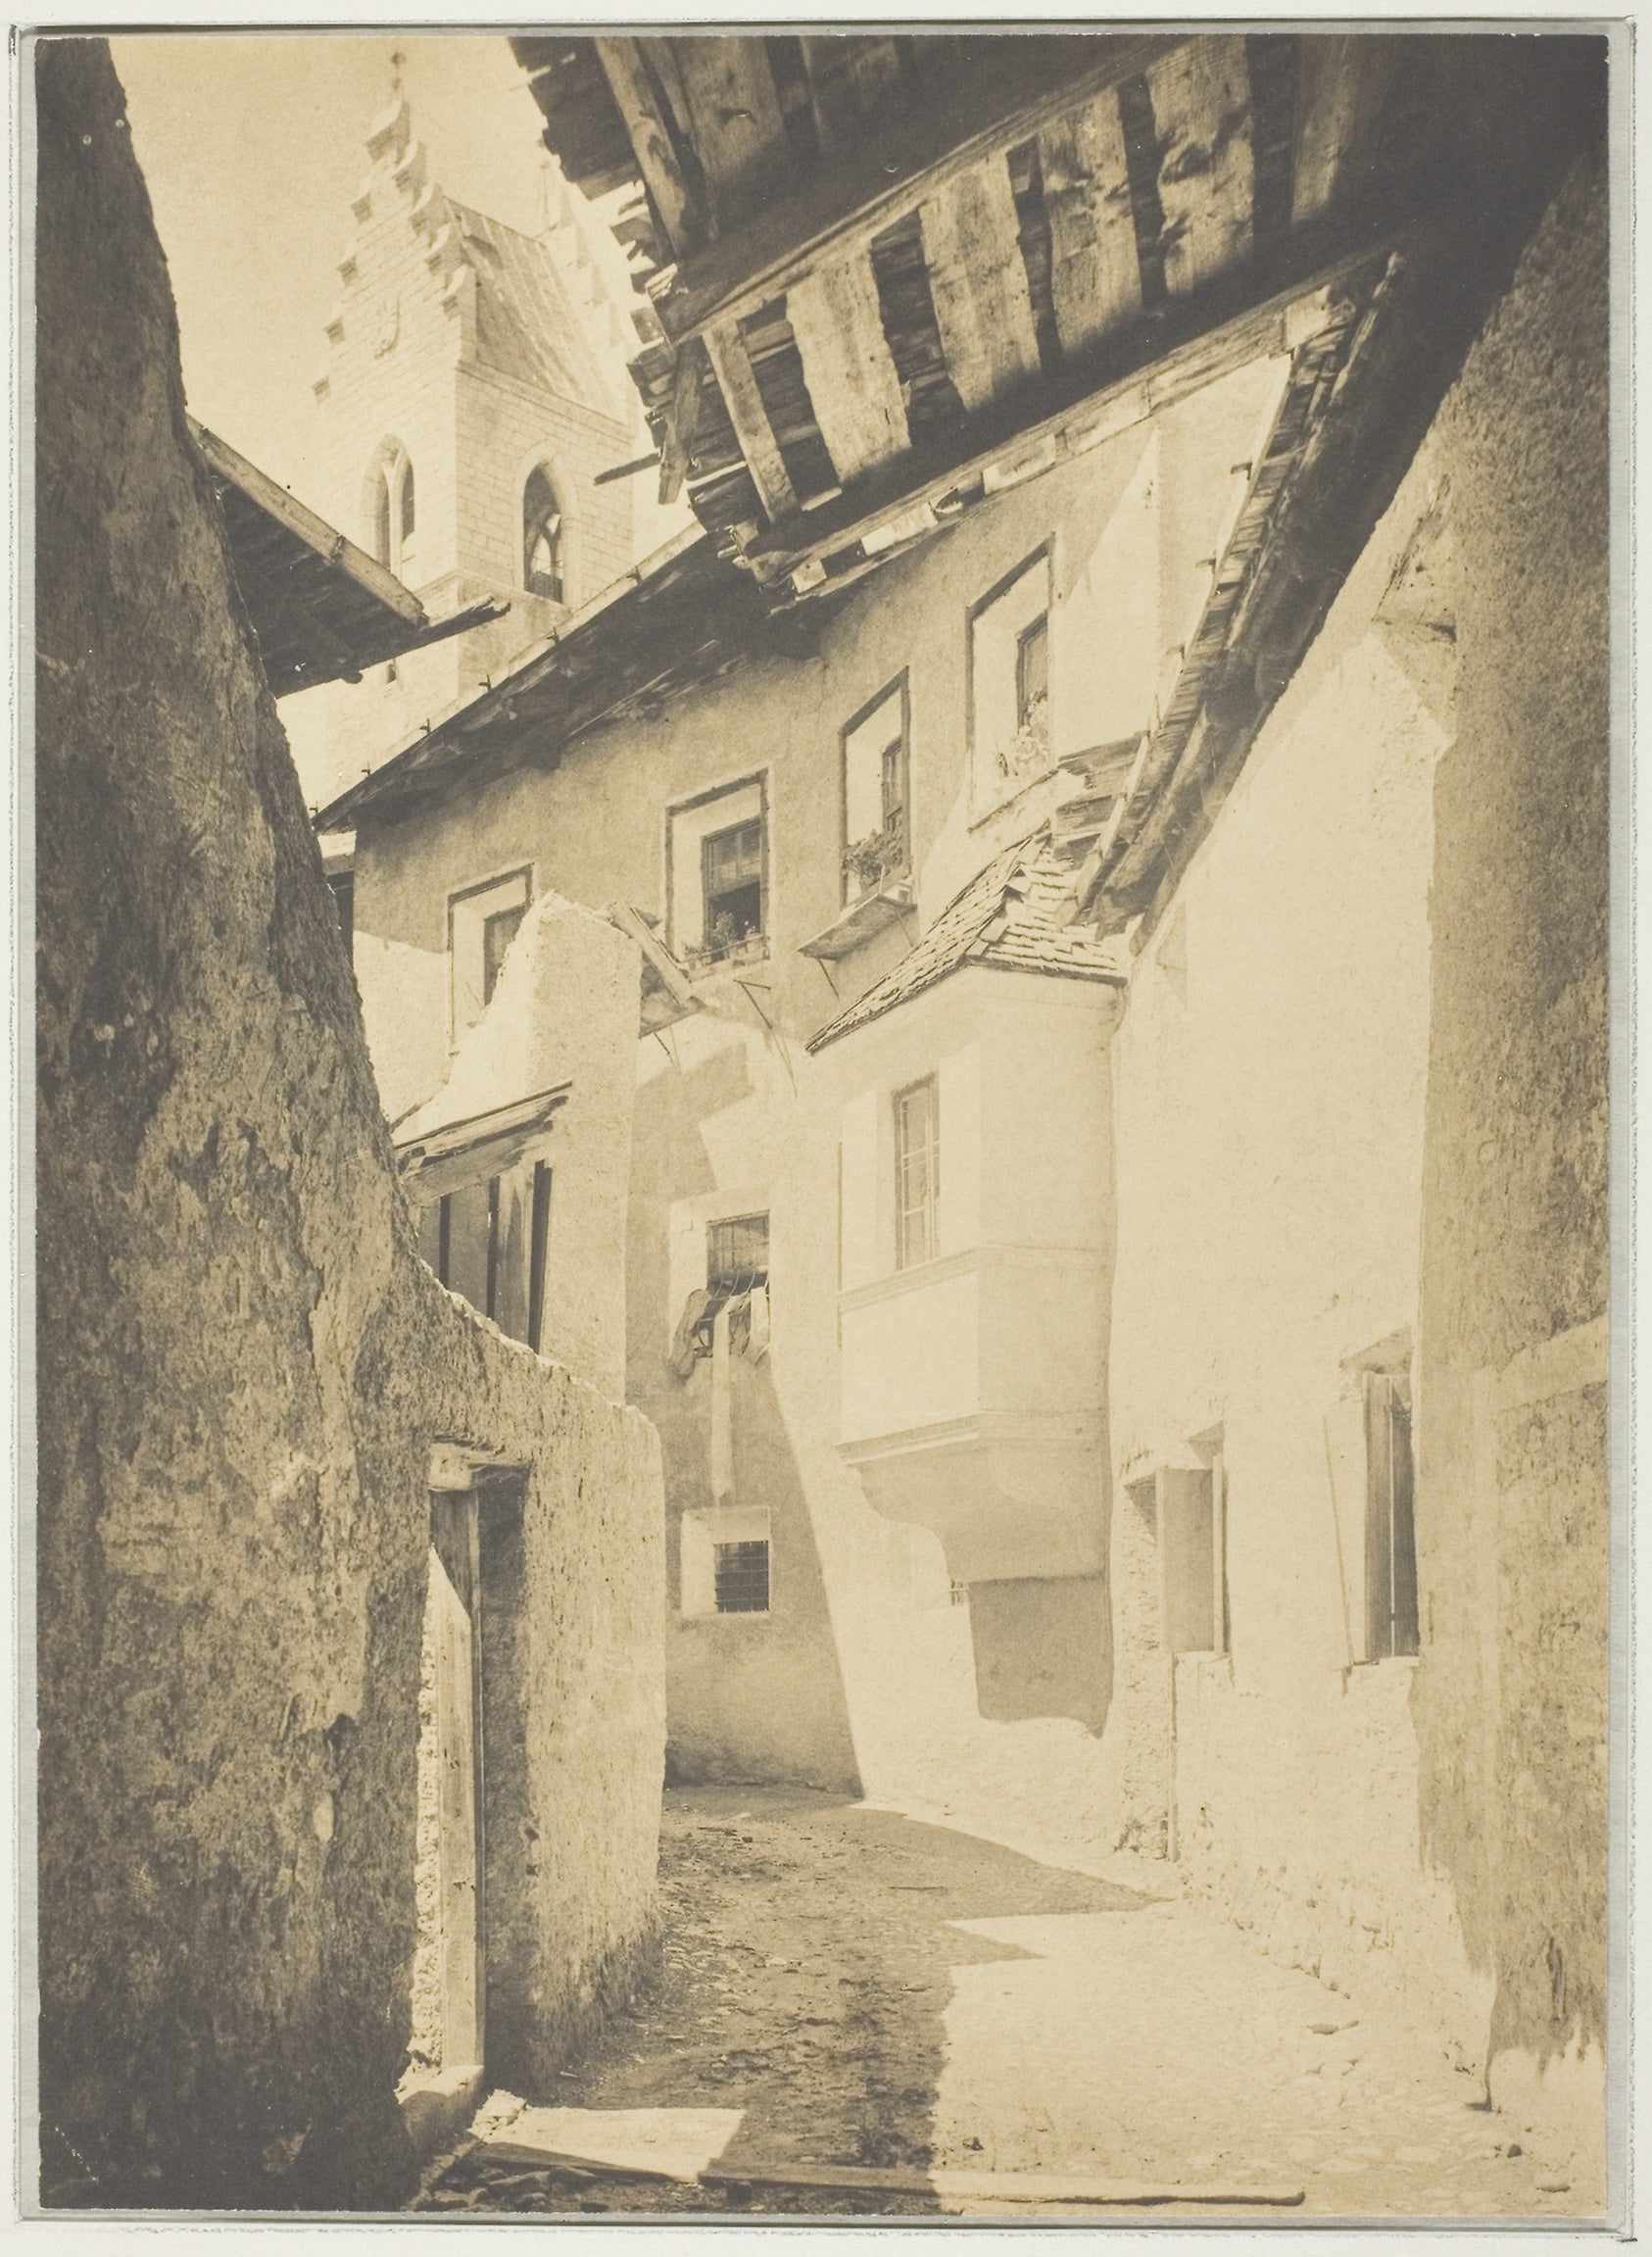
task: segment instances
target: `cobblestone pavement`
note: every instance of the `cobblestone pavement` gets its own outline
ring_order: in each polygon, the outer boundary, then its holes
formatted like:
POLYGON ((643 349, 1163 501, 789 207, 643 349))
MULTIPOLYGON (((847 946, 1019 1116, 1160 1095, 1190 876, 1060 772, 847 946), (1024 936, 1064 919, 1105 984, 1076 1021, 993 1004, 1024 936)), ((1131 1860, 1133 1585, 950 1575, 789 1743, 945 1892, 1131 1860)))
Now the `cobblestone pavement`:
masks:
POLYGON ((1152 2217, 1565 2217, 1576 2208, 1441 2055, 1366 2017, 1309 1976, 1273 1964, 1236 1931, 1186 1905, 1045 1865, 968 1836, 821 1795, 749 1788, 670 1792, 661 1836, 665 1966, 658 1984, 551 2093, 495 2097, 475 2128, 482 2137, 429 2175, 417 2207, 441 2211, 924 2215, 944 2208, 938 2194, 738 2192, 538 2163, 529 2145, 570 2146, 542 2109, 627 2112, 624 2123, 734 2173, 781 2164, 1076 2174, 1210 2188, 1287 2184, 1303 2190, 1297 2210, 1156 2207, 1152 2217))

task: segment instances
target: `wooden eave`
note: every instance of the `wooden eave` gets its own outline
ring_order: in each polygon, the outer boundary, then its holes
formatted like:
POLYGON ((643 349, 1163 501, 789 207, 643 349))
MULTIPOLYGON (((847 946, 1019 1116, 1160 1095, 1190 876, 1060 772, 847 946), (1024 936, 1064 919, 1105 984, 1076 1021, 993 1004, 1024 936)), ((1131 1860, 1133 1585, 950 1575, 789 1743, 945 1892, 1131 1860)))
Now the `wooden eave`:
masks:
POLYGON ((803 628, 773 618, 752 579, 725 564, 708 536, 692 528, 574 613, 497 683, 435 716, 316 818, 317 829, 348 829, 364 820, 392 821, 463 786, 470 789, 522 764, 555 768, 565 746, 583 732, 631 712, 652 713, 682 692, 711 679, 755 652, 809 647, 817 620, 803 628))
POLYGON ((778 603, 821 600, 1004 484, 1063 460, 1258 353, 1296 347, 1300 300, 1325 298, 1329 327, 1369 300, 1392 252, 1501 205, 1571 100, 1577 39, 1488 34, 1246 33, 1215 29, 1183 35, 641 36, 517 40, 553 146, 581 184, 615 186, 630 143, 636 199, 617 226, 647 292, 634 373, 660 451, 662 494, 685 482, 695 511, 778 603))
POLYGON ((1297 350, 1279 413, 1172 691, 1074 881, 1073 912, 1110 932, 1136 925, 1136 946, 1142 946, 1237 779, 1260 731, 1394 496, 1472 343, 1511 281, 1519 257, 1586 133, 1604 130, 1604 69, 1575 51, 1552 84, 1552 128, 1528 146, 1527 162, 1493 205, 1475 202, 1444 226, 1415 231, 1389 260, 1371 302, 1336 335, 1312 338, 1297 350))
POLYGON ((378 563, 302 504, 217 435, 191 419, 190 432, 211 473, 224 520, 232 564, 270 689, 277 697, 333 680, 359 681, 364 669, 502 616, 509 606, 489 601, 433 623, 416 597, 378 563))

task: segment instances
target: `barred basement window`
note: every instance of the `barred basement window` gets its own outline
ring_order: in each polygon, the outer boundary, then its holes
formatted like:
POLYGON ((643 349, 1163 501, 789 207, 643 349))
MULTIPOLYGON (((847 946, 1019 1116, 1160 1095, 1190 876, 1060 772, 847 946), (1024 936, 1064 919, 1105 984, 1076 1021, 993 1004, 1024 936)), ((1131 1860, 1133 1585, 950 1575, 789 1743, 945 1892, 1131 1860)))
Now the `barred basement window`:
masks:
POLYGON ((764 1540, 715 1544, 713 1547, 715 1605, 717 1613, 755 1613, 769 1611, 769 1543, 764 1540))

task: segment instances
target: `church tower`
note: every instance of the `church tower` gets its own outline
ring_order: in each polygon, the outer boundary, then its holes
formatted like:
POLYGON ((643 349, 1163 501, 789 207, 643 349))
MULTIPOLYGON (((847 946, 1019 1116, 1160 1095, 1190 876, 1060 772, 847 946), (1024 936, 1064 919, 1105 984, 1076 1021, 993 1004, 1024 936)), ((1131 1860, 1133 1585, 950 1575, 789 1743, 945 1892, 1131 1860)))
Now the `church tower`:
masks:
POLYGON ((644 451, 640 420, 623 387, 623 332, 559 181, 557 215, 543 235, 529 236, 456 202, 431 178, 398 75, 390 106, 366 135, 370 168, 352 203, 358 231, 338 267, 344 292, 326 323, 327 363, 314 385, 318 411, 316 505, 416 593, 433 618, 492 597, 510 604, 506 617, 377 669, 358 687, 311 693, 299 728, 342 787, 502 669, 634 563, 632 501, 627 481, 599 485, 596 476, 644 451))

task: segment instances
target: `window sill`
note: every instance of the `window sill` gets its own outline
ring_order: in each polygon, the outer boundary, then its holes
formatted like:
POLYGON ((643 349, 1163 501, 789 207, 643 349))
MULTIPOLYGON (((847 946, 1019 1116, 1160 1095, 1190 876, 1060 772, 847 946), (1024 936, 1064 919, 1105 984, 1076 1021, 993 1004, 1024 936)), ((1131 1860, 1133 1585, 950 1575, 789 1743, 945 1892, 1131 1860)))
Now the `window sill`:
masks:
POLYGON ((848 1311, 878 1302, 972 1271, 978 1266, 979 1249, 968 1248, 909 1267, 894 1270, 886 1275, 839 1293, 840 1311, 848 1311))
POLYGON ((690 982, 698 985, 721 975, 737 974, 743 969, 768 961, 770 953, 767 936, 757 936, 753 941, 715 957, 696 961, 683 960, 690 982))
POLYGON ((911 882, 907 877, 888 879, 880 888, 847 907, 825 930, 799 945, 799 953, 827 962, 844 958, 900 918, 913 907, 911 882))
POLYGON ((717 1611, 687 1613, 677 1612, 675 1620, 679 1627, 687 1628, 705 1625, 742 1624, 762 1624, 773 1620, 773 1609, 761 1610, 717 1611))

